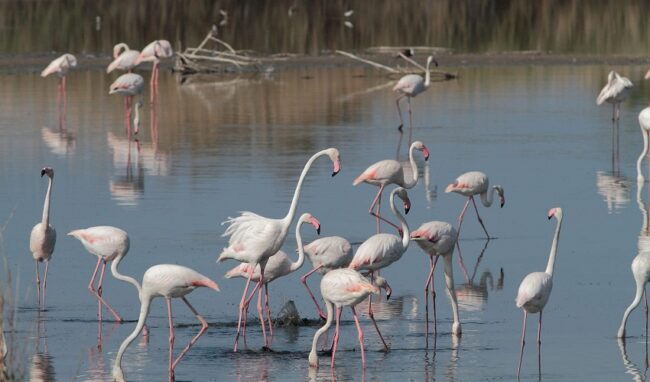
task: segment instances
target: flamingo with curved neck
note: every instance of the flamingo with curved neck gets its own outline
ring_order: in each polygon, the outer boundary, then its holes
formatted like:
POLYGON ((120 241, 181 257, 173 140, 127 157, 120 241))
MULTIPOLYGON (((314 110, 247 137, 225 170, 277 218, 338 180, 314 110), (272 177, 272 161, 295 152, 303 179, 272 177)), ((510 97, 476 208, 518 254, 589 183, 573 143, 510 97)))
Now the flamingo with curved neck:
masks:
POLYGON ((430 55, 427 59, 425 74, 425 78, 416 74, 410 74, 403 76, 393 88, 394 91, 400 94, 396 100, 396 104, 400 121, 400 124, 397 129, 401 132, 403 127, 403 121, 399 104, 400 100, 405 97, 407 98, 410 125, 409 130, 409 145, 411 144, 412 138, 412 131, 413 125, 412 121, 411 98, 416 96, 429 88, 431 81, 430 66, 433 61, 437 67, 438 63, 430 55))
POLYGON ((222 252, 217 261, 221 262, 227 259, 233 259, 250 264, 249 274, 239 306, 239 316, 234 348, 237 352, 238 343, 245 306, 249 303, 255 293, 265 282, 265 269, 268 259, 277 252, 284 243, 290 226, 296 212, 303 183, 308 172, 315 160, 322 156, 328 156, 333 163, 334 168, 332 176, 336 175, 341 169, 340 154, 336 148, 331 148, 317 152, 311 157, 305 165, 298 181, 288 213, 283 219, 270 219, 251 212, 242 212, 240 216, 228 219, 225 223, 230 224, 222 236, 230 236, 229 245, 222 252), (248 289, 255 267, 260 264, 260 278, 247 299, 248 289))
POLYGON ((125 70, 131 72, 135 68, 137 59, 141 53, 137 50, 133 50, 125 43, 122 42, 115 45, 113 49, 113 57, 114 59, 109 65, 106 72, 109 73, 115 70, 125 70))
POLYGON ((54 170, 50 167, 46 167, 41 170, 41 177, 48 175, 48 186, 45 197, 41 222, 34 226, 31 232, 29 246, 35 261, 37 292, 37 302, 40 308, 45 306, 45 302, 47 279, 49 265, 49 261, 52 256, 56 242, 56 230, 49 223, 50 207, 53 184, 54 170), (45 266, 42 290, 41 289, 41 283, 39 267, 39 262, 45 262, 45 266))
MULTIPOLYGON (((643 177, 641 167, 643 158, 648 155, 648 143, 650 132, 650 107, 647 107, 641 111, 638 118, 644 144, 643 149, 637 161, 637 182, 644 182, 645 178, 643 177)), ((649 166, 650 169, 650 156, 648 156, 649 166)))

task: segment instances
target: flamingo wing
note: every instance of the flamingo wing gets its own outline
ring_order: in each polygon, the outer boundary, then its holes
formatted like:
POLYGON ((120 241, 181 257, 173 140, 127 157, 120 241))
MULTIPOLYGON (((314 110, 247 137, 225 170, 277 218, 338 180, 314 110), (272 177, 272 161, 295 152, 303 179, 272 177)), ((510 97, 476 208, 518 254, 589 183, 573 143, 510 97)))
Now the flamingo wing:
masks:
POLYGON ((360 175, 353 181, 353 185, 357 185, 363 182, 375 183, 396 182, 403 178, 403 174, 401 165, 397 160, 383 160, 375 163, 370 166, 360 175))
POLYGON ((548 274, 544 272, 534 272, 529 274, 525 277, 520 285, 516 299, 516 307, 523 308, 533 313, 537 312, 543 309, 550 295, 552 288, 552 277, 548 274))
POLYGON ((400 254, 401 241, 397 236, 385 233, 381 233, 372 236, 363 243, 357 250, 349 266, 350 269, 360 270, 363 269, 373 270, 385 267, 389 265, 401 257, 403 250, 400 254))
POLYGON ((402 93, 409 95, 414 95, 413 93, 420 87, 424 85, 424 79, 420 75, 414 74, 410 74, 402 77, 398 82, 393 88, 393 92, 394 91, 402 93))

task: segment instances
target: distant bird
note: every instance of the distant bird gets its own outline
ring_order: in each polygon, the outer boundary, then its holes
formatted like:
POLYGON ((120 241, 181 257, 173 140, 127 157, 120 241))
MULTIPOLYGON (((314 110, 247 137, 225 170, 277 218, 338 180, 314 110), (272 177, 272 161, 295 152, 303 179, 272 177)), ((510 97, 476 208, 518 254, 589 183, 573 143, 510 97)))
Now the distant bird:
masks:
POLYGON ((436 296, 433 277, 435 269, 439 256, 443 256, 445 267, 445 279, 447 287, 448 296, 451 302, 453 317, 452 334, 459 336, 461 335, 461 326, 459 318, 458 307, 454 286, 452 258, 457 239, 457 231, 451 224, 439 221, 431 221, 422 224, 419 228, 411 233, 411 238, 430 256, 430 271, 425 284, 426 340, 428 348, 428 321, 429 317, 428 312, 428 296, 429 288, 431 288, 434 318, 434 333, 437 333, 435 300, 436 296))
POLYGON ((51 74, 56 73, 59 77, 59 89, 64 95, 66 92, 66 76, 69 70, 77 67, 77 60, 75 56, 71 54, 66 53, 52 61, 41 73, 41 77, 45 77, 51 74))
MULTIPOLYGON (((264 285, 265 291, 265 301, 266 313, 269 325, 269 332, 272 337, 272 326, 271 313, 269 303, 268 284, 276 279, 283 277, 299 269, 304 264, 304 252, 300 232, 300 228, 303 223, 308 223, 314 226, 317 232, 320 233, 320 222, 309 213, 303 213, 296 224, 296 240, 298 251, 298 259, 294 263, 285 252, 279 251, 269 258, 265 271, 264 285)), ((224 274, 227 279, 236 277, 247 278, 251 270, 251 265, 247 263, 242 263, 224 274)), ((262 289, 260 288, 258 292, 258 312, 265 339, 264 341, 265 345, 271 341, 267 341, 262 309, 261 298, 262 289)), ((259 282, 261 274, 259 263, 253 271, 252 281, 259 282)), ((244 320, 246 320, 247 313, 249 305, 247 304, 244 309, 244 320)))
POLYGON ((227 259, 233 259, 250 264, 251 266, 239 306, 239 316, 234 348, 237 352, 239 338, 244 310, 256 291, 264 284, 265 268, 270 257, 279 251, 284 243, 290 226, 295 215, 303 182, 314 161, 321 156, 328 156, 334 165, 332 176, 336 175, 341 170, 340 152, 335 148, 330 148, 316 153, 306 163, 299 178, 289 210, 286 216, 281 219, 270 219, 251 212, 242 212, 239 216, 226 221, 229 225, 223 236, 230 236, 228 247, 223 250, 217 261, 221 262, 227 259), (261 276, 249 298, 247 298, 248 289, 255 267, 259 264, 261 268, 261 276))
POLYGON ((482 204, 486 207, 492 206, 494 190, 500 196, 500 207, 502 208, 505 203, 505 196, 503 187, 499 185, 489 187, 489 179, 484 173, 477 171, 473 171, 462 174, 456 179, 454 183, 448 185, 445 191, 446 193, 453 192, 468 197, 463 209, 458 219, 458 226, 457 230, 459 236, 464 216, 470 201, 472 202, 477 215, 478 220, 482 227, 488 240, 490 237, 484 225, 477 208, 474 198, 475 195, 480 195, 482 204))
POLYGON ((141 307, 139 318, 135 329, 124 341, 119 348, 112 371, 113 377, 116 381, 121 382, 125 381, 121 365, 122 359, 125 351, 142 330, 145 324, 150 308, 151 301, 157 297, 164 297, 167 305, 169 328, 169 364, 168 369, 170 382, 175 380, 175 369, 183 357, 207 329, 208 325, 205 320, 188 301, 185 296, 198 287, 206 287, 219 292, 219 286, 207 277, 189 268, 183 266, 170 264, 159 264, 151 267, 144 273, 142 284, 142 291, 140 295, 141 307), (201 324, 201 329, 175 359, 173 358, 174 330, 172 319, 171 298, 181 298, 201 324))
POLYGON ((402 131, 403 125, 403 121, 399 104, 400 100, 405 97, 407 98, 410 125, 409 136, 409 144, 412 140, 412 121, 411 98, 414 97, 428 89, 430 85, 430 64, 434 61, 436 68, 438 65, 437 61, 430 55, 427 59, 425 78, 416 74, 410 74, 403 76, 393 88, 394 91, 401 95, 399 95, 396 100, 396 104, 400 120, 400 124, 398 127, 399 131, 402 131))
POLYGON ((324 274, 332 270, 347 267, 352 259, 352 247, 348 240, 338 236, 331 236, 318 239, 310 243, 304 247, 305 254, 312 264, 313 269, 301 277, 301 281, 307 290, 316 306, 319 315, 322 319, 326 319, 326 316, 321 309, 316 299, 310 289, 307 283, 307 278, 316 272, 324 274))
POLYGON ((376 281, 376 286, 358 272, 350 269, 335 269, 324 275, 321 281, 321 291, 327 312, 327 320, 324 326, 319 329, 315 334, 312 343, 312 347, 308 358, 310 367, 318 368, 318 359, 316 347, 321 335, 328 330, 332 323, 334 315, 334 306, 336 306, 336 331, 332 349, 331 368, 334 368, 337 345, 339 341, 340 333, 339 327, 342 308, 348 306, 351 308, 358 333, 358 337, 360 345, 362 362, 362 369, 366 367, 364 346, 363 342, 364 336, 354 307, 372 294, 379 294, 379 287, 386 287, 385 279, 378 277, 376 281))
POLYGON ((601 105, 604 101, 613 104, 612 121, 617 121, 620 116, 620 105, 629 95, 630 90, 633 86, 632 82, 627 78, 621 76, 613 70, 608 75, 608 81, 599 94, 596 101, 597 105, 601 105))
POLYGON ((542 315, 543 310, 550 296, 552 290, 553 274, 555 260, 563 216, 561 208, 557 207, 549 210, 548 215, 549 220, 553 217, 557 218, 557 223, 547 266, 545 272, 534 272, 527 275, 520 284, 516 300, 516 306, 524 311, 521 345, 521 351, 517 375, 519 377, 522 363, 525 341, 526 321, 528 313, 539 313, 538 333, 537 338, 538 348, 538 352, 541 352, 541 337, 542 315))
MULTIPOLYGON (((401 50, 397 56, 395 57, 397 58, 401 57, 400 54, 405 56, 407 57, 411 57, 415 56, 415 52, 413 48, 406 48, 402 50, 401 50)), ((437 67, 437 62, 436 65, 437 67)))
POLYGON ((48 186, 45 198, 41 222, 35 225, 32 230, 30 236, 30 250, 35 261, 36 271, 37 300, 39 307, 45 307, 45 302, 47 279, 49 264, 51 258, 56 244, 56 232, 54 228, 50 223, 50 205, 53 182, 54 174, 54 170, 50 167, 46 167, 41 170, 41 176, 48 175, 48 186), (45 262, 45 268, 42 289, 42 306, 41 303, 41 282, 39 268, 39 262, 45 262))
MULTIPOLYGON (((117 78, 110 86, 109 94, 119 94, 125 96, 125 117, 127 133, 130 137, 131 133, 131 118, 133 106, 133 100, 134 96, 142 94, 144 86, 144 79, 140 75, 133 73, 126 73, 117 78)), ((139 130, 139 109, 141 106, 141 102, 136 102, 135 108, 134 133, 137 134, 139 130)))
POLYGON ((120 316, 105 300, 102 296, 103 292, 102 285, 104 277, 105 268, 108 262, 112 261, 111 268, 111 272, 116 279, 127 282, 134 285, 140 296, 141 292, 141 287, 137 280, 129 276, 118 273, 118 265, 128 252, 130 247, 130 240, 127 232, 119 228, 110 226, 97 226, 84 229, 73 230, 67 234, 79 240, 86 250, 97 257, 97 263, 88 286, 89 291, 98 299, 98 319, 102 321, 102 304, 107 308, 118 322, 124 321, 120 316), (100 265, 102 266, 97 287, 95 288, 94 284, 100 265))
POLYGON ((124 70, 130 72, 136 67, 136 62, 140 54, 139 50, 133 50, 129 49, 128 45, 124 43, 119 43, 114 46, 113 51, 113 56, 114 60, 111 62, 107 68, 107 74, 115 70, 124 70))
POLYGON ((643 149, 637 161, 637 181, 642 182, 645 180, 642 174, 641 165, 643 158, 647 156, 648 158, 649 172, 650 170, 650 156, 648 156, 648 150, 648 142, 650 138, 650 107, 647 107, 640 112, 638 117, 642 135, 644 144, 643 149))
MULTIPOLYGON (((401 187, 397 187, 390 193, 390 205, 391 209, 401 224, 401 237, 390 234, 384 233, 375 234, 362 243, 357 250, 348 268, 359 271, 363 270, 367 270, 371 272, 371 280, 373 280, 373 272, 384 268, 399 260, 408 248, 410 241, 410 233, 408 225, 404 218, 397 210, 395 206, 395 196, 398 196, 404 203, 405 213, 408 213, 411 204, 406 190, 401 187)), ((388 352, 388 346, 380 332, 373 315, 372 309, 371 298, 369 301, 369 315, 384 346, 384 350, 388 352)), ((393 293, 389 286, 387 289, 387 299, 393 293)))
POLYGON ((411 174, 405 174, 406 169, 400 162, 390 159, 377 162, 368 167, 366 170, 353 181, 353 185, 357 185, 361 183, 366 183, 380 187, 369 209, 370 215, 375 216, 377 221, 377 234, 380 230, 380 220, 382 220, 399 230, 397 225, 382 217, 380 213, 381 201, 381 196, 386 185, 395 184, 404 188, 409 189, 413 188, 417 183, 419 178, 419 171, 413 155, 415 149, 422 152, 426 162, 429 157, 429 151, 421 141, 416 141, 411 144, 409 152, 409 160, 411 167, 411 174), (377 206, 376 211, 372 210, 377 206))
POLYGON ((160 59, 169 58, 173 57, 173 50, 168 40, 155 40, 146 46, 141 52, 137 59, 135 64, 138 65, 143 62, 153 62, 153 65, 150 84, 151 96, 151 102, 153 102, 156 91, 157 90, 160 59))

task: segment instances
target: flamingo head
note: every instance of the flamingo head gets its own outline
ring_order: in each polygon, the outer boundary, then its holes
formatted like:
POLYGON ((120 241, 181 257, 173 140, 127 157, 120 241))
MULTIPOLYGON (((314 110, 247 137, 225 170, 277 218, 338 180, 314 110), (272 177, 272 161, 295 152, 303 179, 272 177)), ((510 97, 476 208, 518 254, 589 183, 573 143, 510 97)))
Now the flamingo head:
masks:
POLYGON ((53 168, 49 167, 44 167, 41 171, 41 177, 42 177, 47 174, 47 175, 49 178, 53 178, 54 174, 54 172, 53 168))
POLYGON ((127 44, 123 43, 117 43, 113 48, 113 58, 117 58, 122 52, 129 50, 129 48, 127 44))
POLYGON ((554 207, 556 208, 551 208, 548 212, 548 217, 549 221, 552 217, 556 217, 559 220, 562 216, 562 209, 559 207, 554 207))
POLYGON ((154 44, 154 56, 159 59, 162 58, 167 58, 172 56, 173 54, 173 50, 170 43, 166 40, 157 40, 154 44))
POLYGON ((416 241, 419 240, 425 240, 430 242, 433 244, 435 244, 441 239, 435 235, 433 235, 429 234, 426 230, 422 229, 419 229, 411 233, 411 239, 416 241))
POLYGON ((650 79, 650 70, 647 72, 646 73, 644 77, 645 80, 650 79))
POLYGON ((412 146, 416 147, 414 148, 422 152, 424 157, 425 161, 428 161, 430 153, 427 147, 420 141, 415 141, 417 142, 413 142, 412 146))
MULTIPOLYGON (((407 193, 406 189, 402 188, 403 187, 399 187, 394 190, 393 190, 392 194, 395 194, 403 201, 405 214, 409 214, 408 213, 411 207, 411 203, 407 193)), ((391 199, 392 201, 392 196, 391 199)))
POLYGON ((375 283, 377 287, 385 289, 386 293, 386 296, 387 300, 389 299, 392 294, 392 289, 385 278, 379 276, 375 279, 375 283))
POLYGON ((505 195, 503 187, 496 185, 498 186, 494 186, 494 188, 499 196, 500 198, 500 206, 502 209, 505 204, 505 195))
POLYGON ((436 68, 439 65, 437 61, 437 60, 434 59, 433 56, 429 56, 427 59, 427 66, 429 66, 432 62, 436 68))
POLYGON ((309 213, 305 213, 303 214, 302 214, 299 220, 300 224, 308 222, 309 223, 315 228, 318 235, 320 235, 321 224, 320 223, 314 216, 309 213))
POLYGON ((340 172, 341 168, 341 163, 339 150, 335 148, 331 148, 327 150, 327 153, 330 158, 331 159, 333 164, 333 168, 332 177, 336 175, 340 172))
POLYGON ((66 63, 69 68, 75 68, 77 65, 77 60, 75 56, 71 54, 65 54, 64 57, 65 57, 65 61, 66 63))

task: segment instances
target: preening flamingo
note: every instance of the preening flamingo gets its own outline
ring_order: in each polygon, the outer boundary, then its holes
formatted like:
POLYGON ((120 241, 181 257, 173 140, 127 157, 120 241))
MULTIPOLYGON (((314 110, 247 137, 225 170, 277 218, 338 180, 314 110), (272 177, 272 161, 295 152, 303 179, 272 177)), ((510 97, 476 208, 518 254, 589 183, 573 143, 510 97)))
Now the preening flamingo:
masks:
POLYGON ((64 121, 67 108, 67 97, 66 76, 69 70, 77 67, 77 60, 74 55, 66 53, 54 60, 41 72, 41 76, 44 77, 56 73, 59 77, 59 82, 57 94, 57 102, 60 114, 60 121, 64 121))
POLYGON ((352 247, 348 240, 338 236, 331 236, 318 239, 310 243, 304 247, 304 251, 311 263, 312 263, 313 269, 301 277, 301 281, 307 290, 316 306, 319 315, 322 319, 326 319, 326 316, 321 309, 316 299, 310 289, 307 283, 307 278, 316 272, 324 274, 332 270, 347 267, 352 259, 352 247))
MULTIPOLYGON (((125 109, 125 118, 127 129, 127 133, 130 138, 131 135, 131 116, 133 105, 133 100, 134 96, 143 94, 144 80, 140 75, 133 73, 126 73, 117 78, 110 86, 109 94, 118 94, 126 96, 125 109)), ((141 102, 137 102, 135 106, 134 133, 137 134, 139 130, 139 109, 141 106, 141 102)))
POLYGON ((49 262, 52 256, 56 242, 56 232, 53 226, 49 224, 50 208, 51 197, 54 174, 54 170, 50 167, 46 167, 41 170, 41 176, 48 175, 48 186, 45 198, 41 222, 35 225, 32 230, 30 236, 30 250, 35 261, 36 271, 37 300, 39 307, 45 307, 45 300, 48 270, 49 266, 49 262), (39 267, 39 262, 45 262, 45 268, 42 289, 42 306, 41 303, 41 283, 39 267))
MULTIPOLYGON (((285 252, 279 251, 269 258, 265 270, 264 286, 265 290, 265 304, 270 336, 272 337, 272 323, 268 289, 268 284, 278 278, 288 275, 301 267, 304 262, 304 252, 300 232, 300 228, 303 223, 308 223, 314 226, 317 232, 320 233, 320 222, 309 213, 303 213, 296 224, 296 239, 298 254, 298 259, 294 263, 285 252)), ((247 263, 242 263, 226 273, 225 277, 230 279, 235 277, 248 278, 251 265, 247 263)), ((265 345, 270 343, 270 339, 267 342, 265 326, 263 315, 261 294, 263 293, 261 287, 258 292, 258 312, 263 333, 265 340, 265 345)), ((261 274, 259 263, 253 271, 252 281, 259 282, 261 274)), ((244 314, 244 334, 245 332, 245 325, 248 309, 248 304, 246 304, 244 314)))
POLYGON ((371 215, 376 217, 377 223, 377 233, 380 233, 380 220, 382 220, 399 230, 398 226, 381 216, 380 212, 381 202, 381 196, 386 185, 395 184, 406 189, 411 189, 417 184, 419 176, 418 168, 413 155, 416 149, 422 152, 426 162, 429 157, 429 151, 421 141, 416 141, 411 144, 409 151, 409 160, 411 167, 412 177, 405 176, 406 170, 402 164, 395 160, 390 159, 377 162, 370 166, 360 175, 353 181, 353 185, 357 185, 361 183, 366 183, 380 187, 369 209, 371 215), (376 211, 372 210, 377 206, 376 211))
POLYGON ((109 73, 115 70, 124 70, 130 72, 137 66, 136 62, 141 53, 137 50, 131 50, 126 43, 119 43, 114 46, 113 51, 113 57, 114 59, 109 65, 106 72, 109 73))
POLYGON ((265 269, 267 262, 283 245, 296 212, 303 182, 314 161, 321 156, 328 156, 334 165, 332 176, 336 175, 341 170, 340 153, 335 147, 317 152, 309 159, 303 169, 297 184, 289 210, 286 216, 281 219, 270 219, 251 212, 242 212, 239 216, 226 221, 229 225, 223 236, 229 236, 229 246, 222 251, 217 261, 221 262, 227 259, 233 259, 250 264, 249 274, 239 306, 239 316, 234 348, 237 352, 238 343, 244 310, 257 289, 263 285, 265 277, 265 269), (249 298, 247 299, 248 288, 255 268, 259 264, 261 268, 261 276, 249 298))
POLYGON ((399 104, 400 100, 405 97, 407 98, 410 125, 409 132, 409 145, 412 140, 412 121, 411 98, 414 97, 428 89, 430 85, 430 66, 433 61, 436 67, 438 66, 437 60, 436 62, 431 55, 427 59, 425 78, 416 74, 410 74, 403 76, 393 88, 394 91, 400 94, 396 100, 396 104, 400 120, 399 131, 402 131, 403 125, 403 121, 399 104))
POLYGON ((175 369, 182 358, 208 328, 208 324, 189 302, 185 296, 198 287, 206 287, 219 292, 219 287, 214 281, 191 269, 183 266, 170 264, 159 264, 151 267, 144 273, 140 295, 141 309, 137 324, 134 330, 124 341, 119 348, 112 371, 113 377, 119 382, 125 381, 121 365, 123 355, 127 348, 140 333, 144 327, 150 308, 151 301, 157 297, 164 297, 167 305, 169 332, 169 380, 173 382, 175 375, 175 369), (175 359, 173 358, 174 332, 172 317, 171 298, 181 298, 188 307, 201 323, 201 329, 175 359))
POLYGON ((517 375, 519 377, 522 363, 525 341, 526 321, 528 313, 539 313, 538 330, 537 339, 539 359, 539 373, 541 376, 541 337, 542 315, 543 310, 550 296, 552 290, 553 274, 555 260, 563 216, 561 208, 557 207, 549 210, 548 215, 549 220, 553 217, 557 218, 557 223, 547 266, 545 272, 534 272, 527 275, 521 282, 516 299, 516 306, 524 311, 523 321, 521 347, 521 351, 517 375))
MULTIPOLYGON (((404 218, 397 210, 395 206, 395 196, 398 196, 404 203, 405 213, 408 213, 410 206, 410 201, 406 190, 401 187, 397 187, 390 193, 390 205, 391 209, 401 224, 401 237, 385 233, 381 233, 373 235, 360 245, 348 267, 358 271, 363 270, 367 270, 371 272, 371 281, 373 272, 386 267, 400 259, 407 249, 410 242, 410 233, 409 228, 404 218)), ((384 350, 388 352, 388 346, 380 332, 374 317, 372 310, 372 300, 370 297, 369 304, 369 315, 384 346, 384 350)), ((387 287, 387 299, 393 291, 387 287)))
POLYGON ((608 76, 608 81, 599 94, 596 101, 597 105, 601 105, 604 101, 613 104, 612 121, 617 121, 620 117, 620 105, 629 95, 630 89, 634 86, 628 78, 620 76, 617 72, 611 70, 608 76))
POLYGON ((471 200, 477 215, 478 220, 482 227, 488 239, 491 239, 484 225, 477 208, 474 198, 475 195, 480 195, 482 204, 486 207, 492 206, 494 190, 500 196, 500 207, 502 208, 505 203, 505 196, 503 187, 499 185, 492 186, 490 190, 488 177, 484 173, 477 171, 473 171, 462 174, 456 179, 454 183, 448 185, 445 191, 446 193, 453 192, 460 194, 468 198, 458 218, 458 227, 457 229, 459 237, 464 215, 471 200))
POLYGON ((324 326, 317 330, 312 341, 312 347, 308 358, 310 367, 318 368, 317 344, 321 335, 328 330, 332 323, 334 314, 334 306, 336 306, 336 329, 332 351, 331 368, 334 368, 336 351, 338 345, 340 333, 339 327, 342 308, 348 306, 351 308, 358 333, 358 338, 360 345, 362 361, 362 369, 366 367, 364 346, 363 342, 364 336, 354 307, 361 302, 372 293, 379 294, 379 287, 386 287, 385 279, 378 277, 376 281, 377 287, 358 272, 351 269, 344 268, 332 270, 323 276, 320 287, 327 312, 327 320, 324 326))
POLYGON ((430 261, 430 270, 425 285, 425 308, 426 322, 425 326, 426 334, 426 342, 428 348, 428 321, 429 317, 428 310, 428 293, 430 287, 433 305, 434 327, 434 333, 437 333, 437 324, 435 298, 436 298, 435 287, 433 276, 439 256, 443 256, 445 268, 444 270, 448 296, 451 302, 453 317, 452 334, 459 336, 462 332, 459 318, 458 307, 454 286, 452 258, 457 239, 457 231, 452 225, 446 222, 436 221, 431 221, 422 224, 419 228, 411 233, 411 238, 429 255, 430 261))
POLYGON ((143 62, 153 62, 153 65, 150 84, 151 98, 152 103, 154 99, 158 84, 159 64, 161 59, 173 57, 173 50, 168 40, 155 40, 146 46, 140 53, 135 63, 136 66, 143 62))

